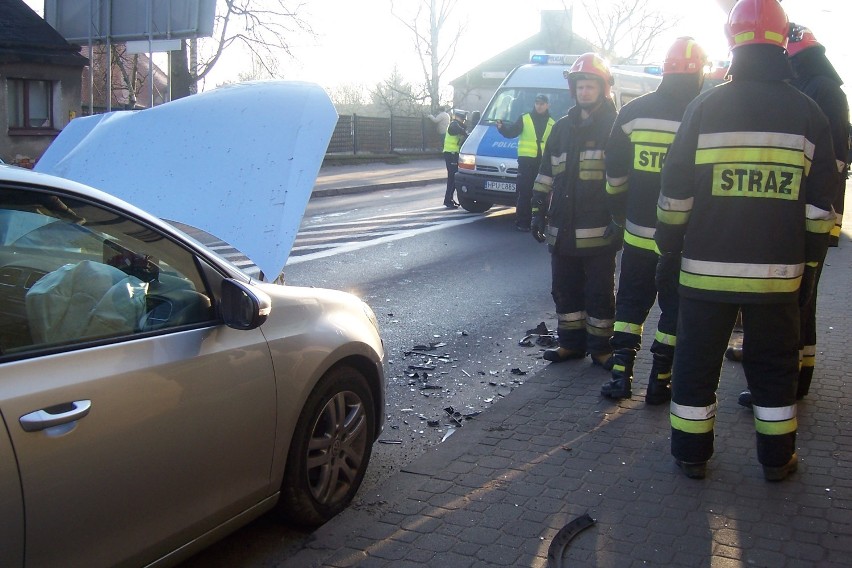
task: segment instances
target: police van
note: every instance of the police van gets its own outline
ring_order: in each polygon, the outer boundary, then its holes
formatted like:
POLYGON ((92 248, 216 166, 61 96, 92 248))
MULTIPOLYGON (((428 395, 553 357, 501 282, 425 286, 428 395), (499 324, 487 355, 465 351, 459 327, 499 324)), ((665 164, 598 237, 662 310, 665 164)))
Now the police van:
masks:
MULTIPOLYGON (((534 54, 530 63, 515 68, 505 79, 495 93, 460 150, 458 171, 454 176, 457 200, 466 211, 479 213, 487 211, 495 204, 515 206, 516 202, 517 150, 518 138, 506 138, 496 128, 497 119, 512 124, 522 115, 533 110, 535 97, 539 94, 547 95, 550 102, 549 114, 556 120, 565 115, 574 104, 564 75, 579 55, 534 54)), ((662 79, 659 75, 613 68, 614 85, 612 89, 613 98, 617 108, 636 97, 655 90, 662 79)))

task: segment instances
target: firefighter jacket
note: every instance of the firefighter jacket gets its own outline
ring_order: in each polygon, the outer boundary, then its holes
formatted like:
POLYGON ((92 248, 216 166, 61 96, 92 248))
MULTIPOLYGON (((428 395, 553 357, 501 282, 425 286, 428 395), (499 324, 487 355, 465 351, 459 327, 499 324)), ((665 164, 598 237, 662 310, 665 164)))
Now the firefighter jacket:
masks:
POLYGON ((845 94, 841 88, 842 81, 834 68, 824 54, 824 47, 807 48, 790 59, 796 76, 790 83, 814 100, 827 117, 832 136, 834 155, 837 166, 838 183, 837 190, 833 203, 836 215, 835 224, 831 232, 832 237, 839 238, 841 231, 845 197, 845 185, 848 169, 850 142, 849 105, 845 94))
POLYGON ((541 114, 534 112, 522 114, 517 121, 508 125, 504 124, 499 131, 503 136, 510 138, 519 137, 518 144, 518 157, 539 158, 550 134, 555 121, 548 112, 541 114))
POLYGON ((755 63, 748 79, 739 79, 732 66, 733 80, 699 95, 687 108, 682 124, 668 153, 662 173, 655 240, 661 253, 681 253, 680 296, 710 301, 738 303, 776 303, 796 301, 806 262, 813 267, 824 258, 828 244, 828 234, 835 221, 831 206, 835 190, 836 170, 828 124, 815 102, 781 79, 761 75, 760 65, 755 63))
POLYGON ((615 222, 624 227, 624 244, 656 252, 654 236, 657 219, 657 205, 660 189, 660 173, 669 148, 674 138, 686 108, 699 92, 698 77, 685 75, 665 76, 658 90, 631 101, 620 110, 605 149, 607 188, 610 209, 615 222))
POLYGON ((461 146, 467 135, 464 125, 456 119, 453 119, 448 126, 444 141, 443 152, 453 153, 455 154, 459 153, 461 146))
POLYGON ((827 117, 831 132, 835 159, 842 180, 840 190, 845 182, 847 162, 849 155, 849 140, 850 132, 848 99, 841 88, 843 83, 833 66, 826 60, 823 48, 810 48, 799 53, 790 60, 797 75, 790 83, 815 101, 827 117))
POLYGON ((603 103, 586 119, 582 118, 580 106, 576 106, 570 109, 567 115, 557 121, 546 144, 539 172, 534 185, 533 203, 545 201, 547 195, 552 194, 548 213, 547 240, 552 252, 559 255, 589 255, 615 251, 620 245, 620 235, 603 237, 612 218, 607 205, 604 159, 604 147, 616 116, 615 106, 610 99, 604 99, 603 103))

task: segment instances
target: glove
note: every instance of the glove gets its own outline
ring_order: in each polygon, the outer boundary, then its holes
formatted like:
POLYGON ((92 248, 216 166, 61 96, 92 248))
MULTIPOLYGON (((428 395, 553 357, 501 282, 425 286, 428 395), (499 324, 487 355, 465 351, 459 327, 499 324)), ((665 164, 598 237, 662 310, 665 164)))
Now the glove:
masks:
POLYGON ((679 279, 681 259, 681 255, 676 253, 662 253, 659 257, 655 272, 655 283, 658 293, 659 298, 676 298, 678 293, 679 279))
POLYGON ((546 217, 545 194, 537 191, 533 191, 533 195, 531 199, 531 205, 532 215, 530 227, 531 233, 533 237, 537 242, 542 243, 546 240, 545 234, 546 228, 546 217))
POLYGON ((798 304, 800 308, 807 306, 811 301, 816 290, 817 282, 816 283, 817 267, 812 267, 806 264, 804 270, 801 281, 799 291, 798 304))
POLYGON ((541 243, 545 242, 546 238, 545 236, 546 224, 545 216, 542 214, 537 214, 532 217, 530 227, 530 231, 533 237, 537 242, 541 243))
POLYGON ((613 219, 606 228, 602 238, 607 239, 613 238, 612 243, 620 247, 623 243, 623 227, 617 224, 613 219))

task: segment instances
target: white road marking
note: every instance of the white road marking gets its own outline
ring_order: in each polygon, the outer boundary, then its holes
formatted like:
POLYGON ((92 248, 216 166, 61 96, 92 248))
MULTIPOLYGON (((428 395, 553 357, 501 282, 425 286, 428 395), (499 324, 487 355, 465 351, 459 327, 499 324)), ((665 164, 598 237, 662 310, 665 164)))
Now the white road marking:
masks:
MULTIPOLYGON (((298 246, 294 246, 285 266, 290 266, 308 261, 351 252, 378 245, 413 237, 422 234, 460 225, 472 223, 491 217, 501 216, 511 213, 511 208, 498 208, 491 212, 486 214, 467 215, 457 219, 437 221, 433 224, 418 228, 398 231, 392 229, 399 225, 389 225, 390 231, 382 231, 383 235, 369 240, 353 242, 345 242, 327 249, 299 256, 293 256, 293 252, 302 249, 314 249, 320 247, 324 248, 330 245, 298 246)), ((408 219, 413 214, 425 211, 434 211, 434 207, 426 210, 406 212, 404 216, 408 219)), ((375 219, 400 216, 400 214, 378 216, 370 219, 375 219)), ((354 236, 374 235, 377 233, 360 233, 354 236)), ((300 240, 297 236, 296 245, 299 245, 300 240)), ((325 227, 332 227, 335 225, 325 225, 325 227)))

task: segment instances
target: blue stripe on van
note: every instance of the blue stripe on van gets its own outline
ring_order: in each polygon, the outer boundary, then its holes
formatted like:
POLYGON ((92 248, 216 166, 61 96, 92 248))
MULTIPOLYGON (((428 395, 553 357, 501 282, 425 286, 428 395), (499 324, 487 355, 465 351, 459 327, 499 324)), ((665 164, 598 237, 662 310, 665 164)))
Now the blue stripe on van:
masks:
POLYGON ((518 138, 507 138, 498 132, 495 126, 491 125, 479 125, 475 128, 484 128, 485 132, 482 135, 476 155, 504 158, 517 158, 517 154, 518 138))

